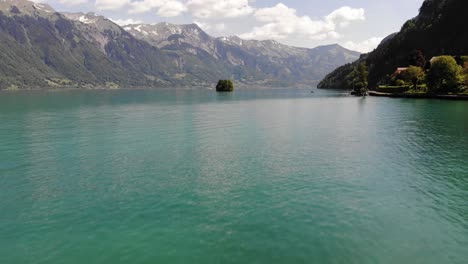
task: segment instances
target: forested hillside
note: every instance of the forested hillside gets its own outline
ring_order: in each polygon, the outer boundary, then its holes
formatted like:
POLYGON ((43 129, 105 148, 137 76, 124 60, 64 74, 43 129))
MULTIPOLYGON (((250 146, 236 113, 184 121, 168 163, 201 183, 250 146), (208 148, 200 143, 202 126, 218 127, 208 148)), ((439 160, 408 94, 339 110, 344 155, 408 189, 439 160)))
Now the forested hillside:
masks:
POLYGON ((387 77, 395 71, 397 67, 402 67, 414 64, 413 54, 417 51, 422 53, 426 60, 430 60, 432 57, 442 55, 451 55, 455 56, 468 54, 468 32, 466 29, 466 14, 468 11, 468 1, 464 0, 425 0, 420 10, 420 12, 418 16, 406 22, 399 33, 391 35, 382 42, 377 49, 370 53, 362 56, 360 59, 352 64, 340 67, 330 74, 319 84, 319 88, 328 88, 351 89, 353 83, 350 76, 353 70, 361 63, 365 63, 369 69, 369 85, 371 89, 376 87, 380 83, 385 81, 387 77))

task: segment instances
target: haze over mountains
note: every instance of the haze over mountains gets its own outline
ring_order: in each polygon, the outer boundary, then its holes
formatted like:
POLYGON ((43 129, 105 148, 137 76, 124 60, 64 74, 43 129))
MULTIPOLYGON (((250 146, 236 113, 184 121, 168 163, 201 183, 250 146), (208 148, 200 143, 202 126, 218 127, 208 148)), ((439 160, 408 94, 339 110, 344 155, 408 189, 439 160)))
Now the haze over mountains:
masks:
POLYGON ((85 87, 148 87, 203 86, 212 85, 220 79, 233 78, 237 83, 250 86, 313 86, 328 73, 343 64, 353 62, 359 57, 359 53, 348 50, 338 45, 323 46, 312 49, 290 47, 274 41, 243 40, 237 37, 213 38, 195 24, 187 25, 176 25, 164 23, 153 25, 129 25, 122 28, 107 18, 91 13, 59 13, 46 4, 39 4, 24 0, 2 0, 0 4, 0 83, 0 88, 85 87))

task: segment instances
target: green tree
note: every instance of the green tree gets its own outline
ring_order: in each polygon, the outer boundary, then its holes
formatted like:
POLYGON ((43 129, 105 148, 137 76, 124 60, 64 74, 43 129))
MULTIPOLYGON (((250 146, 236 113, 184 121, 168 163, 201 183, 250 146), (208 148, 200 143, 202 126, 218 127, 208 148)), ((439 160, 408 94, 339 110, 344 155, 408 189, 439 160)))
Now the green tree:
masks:
POLYGON ((416 89, 418 84, 422 81, 424 80, 425 76, 424 70, 420 67, 416 66, 410 66, 407 70, 402 73, 402 76, 405 81, 413 84, 413 88, 416 89))
POLYGON ((367 67, 365 63, 363 62, 358 65, 350 75, 348 78, 351 79, 351 85, 353 88, 353 94, 357 96, 365 96, 368 90, 368 80, 369 72, 367 67))
POLYGON ((451 56, 440 56, 433 61, 431 68, 427 76, 427 81, 428 87, 430 92, 437 93, 442 93, 453 92, 457 90, 459 86, 463 81, 462 74, 461 76, 462 69, 457 63, 455 59, 451 56))
POLYGON ((234 91, 234 86, 232 81, 230 80, 220 80, 217 85, 216 87, 216 91, 219 92, 230 92, 234 91))
POLYGON ((463 74, 465 89, 467 89, 468 87, 468 62, 466 62, 464 63, 463 74))

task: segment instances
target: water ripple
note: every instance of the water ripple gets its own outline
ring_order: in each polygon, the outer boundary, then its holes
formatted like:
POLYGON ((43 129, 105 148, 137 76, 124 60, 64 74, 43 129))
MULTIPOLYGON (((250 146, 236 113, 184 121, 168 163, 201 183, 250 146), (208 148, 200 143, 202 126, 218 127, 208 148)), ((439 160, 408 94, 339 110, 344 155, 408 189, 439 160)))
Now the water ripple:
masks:
POLYGON ((0 263, 308 263, 464 263, 468 257, 468 207, 466 201, 468 194, 468 131, 465 120, 468 115, 468 105, 463 102, 392 100, 381 98, 360 99, 333 92, 318 92, 314 94, 304 90, 240 91, 230 95, 218 95, 209 91, 164 90, 160 91, 137 91, 5 94, 0 101, 0 263))

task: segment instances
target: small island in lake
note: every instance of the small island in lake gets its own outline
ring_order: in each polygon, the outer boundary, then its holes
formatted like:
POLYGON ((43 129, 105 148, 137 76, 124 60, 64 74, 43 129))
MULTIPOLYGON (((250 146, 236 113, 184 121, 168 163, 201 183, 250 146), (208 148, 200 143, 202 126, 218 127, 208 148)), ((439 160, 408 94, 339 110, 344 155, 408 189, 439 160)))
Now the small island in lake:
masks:
POLYGON ((234 86, 232 81, 230 80, 220 80, 217 85, 216 87, 216 91, 219 92, 233 92, 234 90, 234 86))

